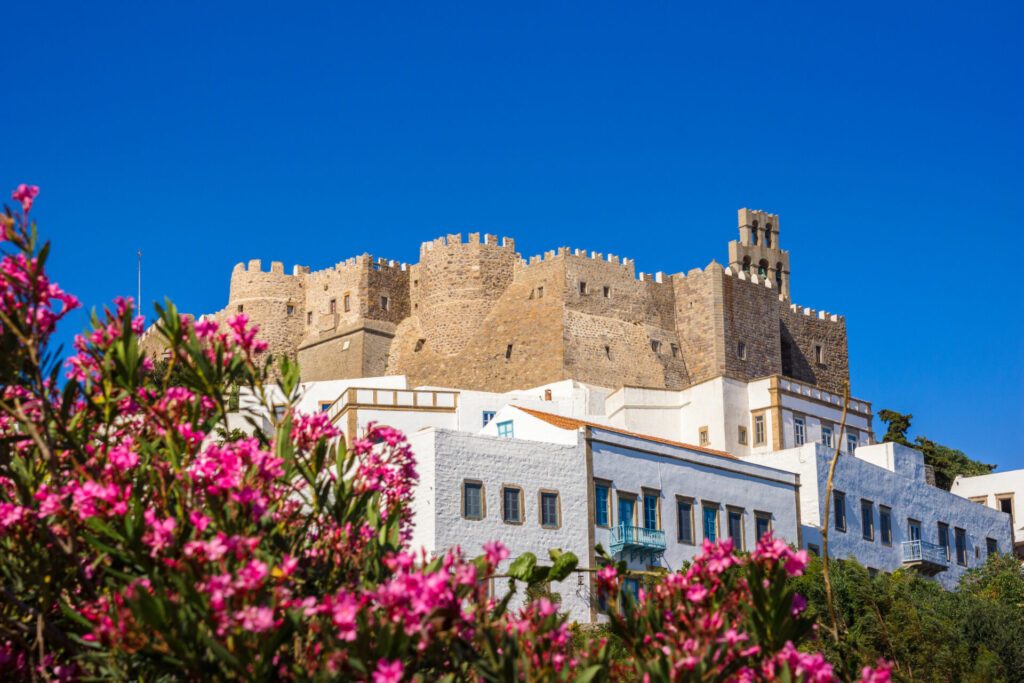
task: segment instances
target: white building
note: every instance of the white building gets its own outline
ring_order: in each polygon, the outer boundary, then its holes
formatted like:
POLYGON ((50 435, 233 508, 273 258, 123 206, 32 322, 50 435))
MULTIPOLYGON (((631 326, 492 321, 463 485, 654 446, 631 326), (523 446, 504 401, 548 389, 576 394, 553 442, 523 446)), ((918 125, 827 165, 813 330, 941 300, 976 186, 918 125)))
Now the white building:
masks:
MULTIPOLYGON (((699 552, 704 539, 733 538, 738 548, 751 548, 758 536, 770 530, 796 544, 800 544, 799 475, 736 459, 724 453, 648 437, 575 419, 511 405, 500 410, 478 436, 431 427, 409 436, 418 460, 421 479, 414 498, 416 528, 412 542, 434 553, 457 545, 470 555, 478 554, 486 541, 501 539, 515 556, 529 550, 545 561, 552 547, 575 553, 583 568, 597 568, 597 544, 636 569, 662 568, 676 570, 699 552)), ((560 594, 566 610, 577 620, 592 621, 598 618, 588 575, 579 573, 551 589, 560 594)))
POLYGON ((1024 559, 1024 506, 1024 470, 1013 470, 970 477, 957 477, 952 484, 951 492, 972 501, 998 510, 1008 515, 1012 526, 1015 550, 1018 556, 1024 559))
MULTIPOLYGON (((829 547, 830 557, 853 557, 870 569, 890 572, 901 567, 912 567, 935 578, 947 588, 954 588, 966 570, 982 565, 991 553, 1010 551, 1012 543, 1007 514, 971 502, 926 482, 923 457, 920 452, 895 443, 884 443, 857 448, 854 456, 840 455, 835 472, 830 520, 829 547)), ((801 447, 749 458, 753 461, 798 473, 801 481, 800 502, 805 547, 820 553, 826 486, 833 450, 818 444, 806 444, 801 447)))

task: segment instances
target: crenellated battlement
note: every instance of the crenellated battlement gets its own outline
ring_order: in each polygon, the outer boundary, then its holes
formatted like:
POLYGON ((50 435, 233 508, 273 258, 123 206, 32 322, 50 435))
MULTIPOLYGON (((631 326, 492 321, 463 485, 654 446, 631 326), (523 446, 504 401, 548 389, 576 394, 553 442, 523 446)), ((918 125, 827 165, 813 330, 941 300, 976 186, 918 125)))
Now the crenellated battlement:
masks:
POLYGON ((298 356, 306 379, 329 379, 405 373, 412 383, 450 384, 496 391, 569 377, 604 386, 620 384, 680 389, 719 375, 742 379, 777 374, 834 392, 848 377, 845 318, 841 315, 789 302, 790 255, 779 245, 779 216, 766 211, 739 209, 739 238, 728 243, 728 260, 673 273, 637 271, 633 258, 565 245, 523 258, 512 238, 480 232, 446 234, 420 244, 419 259, 414 265, 363 253, 318 270, 296 265, 288 272, 280 261, 271 262, 267 271, 257 258, 232 269, 230 303, 218 316, 243 311, 271 335, 271 351, 298 356))
POLYGON ((508 237, 501 237, 491 234, 482 234, 469 232, 467 241, 463 242, 462 233, 455 233, 433 239, 433 240, 421 243, 420 250, 421 259, 437 249, 456 248, 463 246, 487 246, 515 251, 515 240, 508 237))

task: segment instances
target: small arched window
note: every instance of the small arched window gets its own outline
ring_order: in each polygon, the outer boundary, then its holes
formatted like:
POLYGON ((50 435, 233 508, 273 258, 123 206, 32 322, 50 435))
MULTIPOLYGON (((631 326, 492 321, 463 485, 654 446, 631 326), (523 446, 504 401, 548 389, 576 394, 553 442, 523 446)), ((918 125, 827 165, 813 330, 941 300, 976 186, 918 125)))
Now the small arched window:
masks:
POLYGON ((743 272, 749 274, 751 267, 751 257, 747 256, 743 258, 742 267, 743 272))
POLYGON ((758 244, 758 221, 754 220, 752 224, 751 233, 751 242, 754 246, 758 244))
POLYGON ((761 277, 766 277, 768 270, 768 262, 763 259, 759 262, 758 271, 758 275, 761 277))

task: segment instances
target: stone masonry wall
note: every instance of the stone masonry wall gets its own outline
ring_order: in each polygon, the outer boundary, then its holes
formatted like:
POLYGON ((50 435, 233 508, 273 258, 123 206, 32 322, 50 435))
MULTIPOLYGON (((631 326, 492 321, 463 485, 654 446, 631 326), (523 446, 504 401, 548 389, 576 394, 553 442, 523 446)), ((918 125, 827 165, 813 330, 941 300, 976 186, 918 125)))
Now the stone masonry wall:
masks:
POLYGON ((430 384, 498 392, 570 378, 606 387, 630 386, 681 389, 722 375, 743 380, 779 374, 839 392, 848 376, 846 328, 842 317, 792 306, 771 280, 716 264, 673 275, 636 275, 631 259, 563 248, 523 260, 510 239, 472 233, 464 243, 460 235, 450 235, 422 244, 419 263, 410 266, 362 255, 317 272, 297 266, 289 276, 278 262, 265 274, 256 260, 233 269, 228 307, 214 315, 220 319, 242 310, 258 325, 272 352, 299 358, 304 381, 405 373, 412 386, 430 384))

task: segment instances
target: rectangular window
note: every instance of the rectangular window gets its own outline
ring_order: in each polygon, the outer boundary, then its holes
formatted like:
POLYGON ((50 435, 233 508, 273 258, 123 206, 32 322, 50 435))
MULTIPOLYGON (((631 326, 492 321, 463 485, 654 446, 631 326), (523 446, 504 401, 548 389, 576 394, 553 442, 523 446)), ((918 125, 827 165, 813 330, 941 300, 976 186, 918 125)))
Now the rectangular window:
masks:
POLYGON ((833 490, 833 504, 834 528, 838 531, 845 532, 847 529, 846 520, 845 493, 833 490))
POLYGON ((693 509, 693 501, 689 499, 677 499, 677 538, 679 542, 690 544, 695 544, 694 532, 693 509))
POLYGON ((279 422, 283 420, 287 411, 287 406, 283 404, 277 404, 273 406, 275 421, 279 422))
POLYGON ((738 428, 738 443, 742 445, 747 445, 747 427, 740 425, 738 428))
POLYGON ((560 520, 559 497, 557 492, 549 491, 540 491, 540 522, 542 527, 547 528, 558 528, 560 525, 560 520))
POLYGON ((1013 512, 1013 494, 1008 495, 1002 495, 996 496, 996 503, 997 509, 1009 515, 1010 515, 1011 527, 1014 525, 1013 512))
POLYGON ((754 415, 753 419, 754 441, 754 446, 761 446, 766 444, 765 416, 762 414, 758 415, 754 415))
POLYGON ((544 294, 544 287, 542 286, 538 286, 536 290, 537 292, 537 298, 543 298, 544 294))
POLYGON ((516 524, 522 523, 521 509, 522 493, 522 489, 515 487, 509 487, 507 486, 502 488, 503 520, 505 523, 516 524))
POLYGON ((707 427, 700 427, 699 430, 698 441, 700 446, 704 446, 706 447, 709 443, 709 435, 707 427))
POLYGON ((610 489, 608 484, 602 483, 595 483, 595 525, 603 527, 610 527, 609 513, 610 489))
POLYGON ((286 312, 288 316, 290 316, 294 314, 295 309, 294 305, 287 305, 286 308, 286 312))
POLYGON ((345 294, 343 300, 343 308, 344 312, 350 312, 351 308, 351 299, 349 294, 345 294))
POLYGON ((829 425, 822 424, 821 428, 822 444, 829 448, 834 448, 833 427, 829 425))
POLYGON ((882 544, 888 546, 892 546, 892 515, 891 508, 884 506, 879 506, 879 523, 881 539, 882 544))
POLYGON ((306 315, 307 321, 307 325, 312 325, 313 319, 313 312, 311 311, 307 311, 307 317, 306 315))
POLYGON ((800 446, 806 442, 806 429, 805 418, 801 416, 794 416, 794 433, 795 445, 800 446))
POLYGON ((815 357, 816 363, 820 365, 824 363, 824 358, 823 347, 820 345, 815 345, 815 357))
POLYGON ((771 534, 771 513, 755 511, 755 533, 758 540, 762 539, 766 534, 771 534))
POLYGON ((987 557, 998 555, 998 544, 996 540, 992 538, 986 538, 986 545, 987 557))
POLYGON ((512 420, 499 422, 497 425, 497 432, 499 437, 506 438, 514 438, 513 422, 512 420))
POLYGON ((589 290, 588 289, 588 284, 584 281, 579 281, 579 295, 587 295, 589 290))
POLYGON ((508 344, 506 348, 505 357, 506 361, 507 360, 511 359, 513 351, 513 344, 508 344))
POLYGON ((937 525, 938 533, 938 544, 942 549, 945 558, 948 562, 950 558, 949 535, 949 525, 940 521, 937 525))
POLYGON ((484 518, 484 495, 482 482, 476 481, 464 481, 463 486, 463 517, 469 520, 480 520, 484 518))
POLYGON ((874 541, 874 509, 872 501, 862 499, 861 504, 862 530, 862 539, 869 541, 874 541))
POLYGON ((380 301, 380 307, 382 311, 389 311, 389 297, 385 296, 381 296, 380 301))
POLYGON ((856 449, 858 446, 858 432, 851 432, 847 434, 847 451, 850 455, 854 454, 856 449))
POLYGON ((495 411, 482 411, 482 424, 485 428, 495 416, 495 411))
POLYGON ((703 502, 702 507, 702 526, 704 538, 711 542, 716 542, 718 535, 718 504, 710 502, 703 502))
POLYGON ((626 526, 631 527, 635 526, 635 517, 636 499, 633 494, 625 494, 619 491, 618 498, 618 522, 619 526, 626 526))
POLYGON ((958 565, 967 566, 968 562, 968 558, 966 538, 966 530, 959 528, 955 528, 955 542, 957 559, 958 565))
POLYGON ((672 357, 677 359, 681 357, 680 349, 678 345, 674 343, 670 345, 672 357))
POLYGON ((645 493, 643 496, 644 528, 650 530, 657 530, 659 527, 658 512, 658 506, 659 494, 653 493, 645 493))
POLYGON ((728 508, 727 513, 729 538, 733 540, 735 549, 740 550, 744 550, 743 523, 743 510, 736 508, 728 508))
POLYGON ((633 598, 634 602, 638 600, 638 597, 640 585, 638 580, 634 578, 626 578, 623 582, 623 588, 624 592, 628 592, 633 598))
POLYGON ((244 310, 244 305, 242 304, 238 304, 236 309, 238 313, 242 313, 244 310))
POLYGON ((603 287, 603 294, 604 298, 610 298, 611 288, 607 285, 603 287))
POLYGON ((332 315, 336 313, 337 305, 336 299, 331 299, 329 303, 329 311, 332 315))
POLYGON ((661 342, 657 340, 651 340, 651 348, 655 353, 660 354, 661 352, 661 342))
POLYGON ((747 360, 747 346, 745 342, 740 341, 737 345, 737 355, 739 359, 743 360, 747 360))
POLYGON ((913 541, 918 540, 922 540, 921 527, 920 521, 912 519, 908 519, 908 532, 909 540, 913 541))

